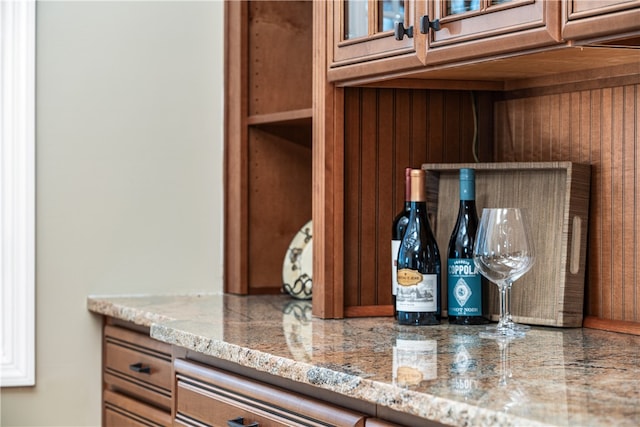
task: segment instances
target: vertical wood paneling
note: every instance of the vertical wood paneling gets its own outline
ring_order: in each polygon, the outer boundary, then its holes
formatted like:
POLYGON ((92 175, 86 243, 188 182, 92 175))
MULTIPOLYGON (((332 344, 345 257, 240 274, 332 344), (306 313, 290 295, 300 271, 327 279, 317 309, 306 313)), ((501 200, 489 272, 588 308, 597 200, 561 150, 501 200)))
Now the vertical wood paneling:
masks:
POLYGON ((376 181, 378 158, 377 154, 378 136, 378 92, 374 89, 362 89, 362 101, 361 114, 372 119, 361 121, 361 140, 360 145, 363 149, 360 154, 360 209, 360 224, 359 245, 362 256, 359 260, 359 274, 358 293, 359 299, 356 305, 371 305, 375 299, 376 279, 376 269, 372 267, 376 261, 376 242, 377 194, 376 181))
POLYGON ((461 100, 459 94, 455 94, 455 96, 449 96, 444 100, 445 104, 443 107, 444 117, 444 140, 456 140, 460 141, 458 149, 452 150, 446 150, 440 145, 443 149, 441 160, 443 162, 454 162, 459 159, 460 147, 462 144, 462 135, 460 123, 465 123, 460 120, 461 116, 461 100))
POLYGON ((495 161, 556 161, 567 160, 592 164, 591 198, 589 228, 588 270, 586 288, 586 315, 616 321, 639 322, 640 292, 638 288, 639 262, 639 231, 638 192, 640 188, 639 167, 640 163, 639 144, 640 92, 638 84, 567 93, 511 99, 495 103, 495 161))
MULTIPOLYGON (((407 142, 410 141, 411 130, 410 125, 412 117, 411 111, 412 101, 412 91, 408 90, 396 90, 394 98, 394 109, 391 116, 395 119, 390 121, 394 126, 394 133, 388 142, 393 148, 393 154, 392 165, 394 170, 393 174, 394 178, 392 182, 399 183, 405 179, 405 167, 412 164, 411 157, 411 150, 406 149, 407 142)), ((405 196, 404 187, 396 185, 392 185, 393 197, 394 203, 392 207, 393 215, 400 211, 404 203, 405 196)))
MULTIPOLYGON (((394 182, 394 168, 393 159, 394 147, 392 143, 395 129, 394 121, 387 118, 394 116, 394 93, 390 91, 379 91, 378 96, 378 116, 376 182, 377 208, 376 223, 381 224, 391 224, 396 213, 394 208, 393 197, 395 186, 387 184, 394 182)), ((385 305, 391 304, 391 297, 388 286, 391 281, 391 269, 375 269, 376 281, 375 292, 367 300, 362 302, 363 305, 374 305, 378 304, 385 305)), ((390 244, 378 244, 376 248, 376 259, 375 266, 390 262, 391 255, 390 244)), ((375 242, 381 242, 389 236, 388 230, 383 227, 375 227, 376 238, 375 242)))
MULTIPOLYGON (((634 232, 634 243, 633 254, 635 254, 635 268, 629 268, 629 274, 633 277, 635 302, 634 307, 634 319, 640 319, 640 289, 638 285, 640 278, 640 262, 637 257, 640 252, 640 198, 637 194, 640 187, 640 129, 637 124, 640 123, 640 88, 636 87, 627 87, 629 95, 629 103, 635 107, 635 112, 629 114, 633 117, 634 126, 629 122, 629 128, 633 127, 633 131, 630 131, 626 138, 628 140, 635 138, 634 150, 634 181, 633 192, 634 198, 632 218, 630 222, 634 224, 633 228, 634 232)), ((631 188, 627 190, 630 192, 631 188)))
POLYGON ((463 92, 391 89, 346 88, 345 93, 345 154, 344 285, 345 316, 391 314, 391 270, 390 255, 391 222, 396 213, 402 208, 404 200, 404 169, 408 167, 419 168, 423 163, 472 161, 473 118, 470 93, 463 92))
POLYGON ((410 138, 407 142, 397 141, 401 147, 408 142, 409 146, 402 149, 410 149, 411 167, 418 168, 421 164, 423 159, 427 158, 429 147, 435 145, 433 141, 441 141, 428 133, 430 129, 441 125, 441 116, 437 117, 441 110, 439 105, 433 109, 429 104, 433 98, 428 91, 415 91, 412 98, 411 107, 410 138))
POLYGON ((624 320, 624 310, 626 303, 624 297, 624 281, 623 277, 625 258, 625 236, 623 224, 624 210, 623 192, 624 172, 624 154, 623 115, 624 100, 622 86, 605 90, 607 103, 607 108, 602 112, 610 117, 603 117, 603 122, 608 120, 607 132, 610 136, 611 166, 611 198, 612 246, 622 247, 620 252, 612 252, 611 257, 612 274, 611 287, 613 318, 624 320), (613 235, 613 231, 620 231, 617 236, 613 235))
POLYGON ((636 187, 637 169, 638 165, 637 158, 637 146, 632 139, 637 128, 636 113, 635 108, 636 104, 635 93, 633 86, 621 87, 623 100, 619 114, 622 119, 621 128, 621 138, 624 142, 622 146, 622 194, 623 212, 622 216, 623 244, 624 251, 622 255, 623 265, 622 281, 624 285, 622 290, 623 310, 623 320, 630 320, 639 319, 637 307, 637 278, 640 267, 638 262, 637 229, 636 223, 638 214, 636 209, 638 196, 636 191, 630 191, 636 187), (638 265, 634 268, 630 260, 635 260, 638 265))
POLYGON ((553 147, 555 147, 552 153, 552 157, 571 159, 572 140, 571 136, 572 128, 570 118, 571 94, 564 93, 559 96, 558 109, 558 113, 553 115, 557 116, 559 130, 557 138, 552 143, 553 147), (565 141, 564 145, 560 141, 565 141))
POLYGON ((361 169, 360 154, 364 148, 362 144, 360 120, 361 113, 360 108, 362 103, 360 90, 354 93, 348 91, 345 95, 345 123, 358 123, 358 125, 345 126, 345 165, 344 178, 345 182, 344 223, 344 302, 345 306, 359 306, 359 287, 360 279, 359 272, 361 255, 359 242, 360 228, 361 207, 359 202, 361 185, 360 177, 361 169))
POLYGON ((428 95, 428 109, 427 114, 424 119, 427 126, 427 130, 428 136, 426 140, 427 156, 430 162, 443 162, 444 157, 443 152, 446 138, 445 129, 445 118, 446 116, 444 100, 445 94, 441 92, 430 92, 428 95))

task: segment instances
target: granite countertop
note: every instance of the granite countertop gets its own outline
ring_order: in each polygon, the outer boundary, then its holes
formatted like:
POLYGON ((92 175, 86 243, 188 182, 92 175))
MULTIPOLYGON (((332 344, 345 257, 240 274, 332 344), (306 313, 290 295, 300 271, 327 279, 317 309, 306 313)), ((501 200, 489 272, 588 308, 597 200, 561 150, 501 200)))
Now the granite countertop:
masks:
POLYGON ((460 426, 640 426, 640 337, 587 329, 558 329, 534 327, 525 338, 503 343, 478 337, 479 326, 456 326, 445 324, 427 327, 398 326, 392 318, 366 318, 331 320, 312 318, 310 301, 294 300, 286 296, 242 296, 202 294, 122 297, 88 297, 89 311, 150 327, 152 338, 244 366, 446 424, 460 426))

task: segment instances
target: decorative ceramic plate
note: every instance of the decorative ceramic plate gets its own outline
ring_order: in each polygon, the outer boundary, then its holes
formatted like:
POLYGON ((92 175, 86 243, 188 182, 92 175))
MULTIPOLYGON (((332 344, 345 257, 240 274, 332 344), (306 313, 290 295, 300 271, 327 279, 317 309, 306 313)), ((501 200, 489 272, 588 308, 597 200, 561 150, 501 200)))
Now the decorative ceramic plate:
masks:
POLYGON ((283 265, 283 289, 289 294, 295 298, 302 299, 310 299, 312 296, 312 279, 313 257, 312 232, 312 221, 309 221, 296 233, 285 255, 283 265))

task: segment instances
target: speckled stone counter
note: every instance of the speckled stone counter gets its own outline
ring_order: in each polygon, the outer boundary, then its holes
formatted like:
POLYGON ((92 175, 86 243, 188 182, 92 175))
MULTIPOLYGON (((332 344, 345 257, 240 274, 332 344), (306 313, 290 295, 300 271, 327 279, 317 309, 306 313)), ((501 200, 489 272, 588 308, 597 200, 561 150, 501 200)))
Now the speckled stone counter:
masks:
POLYGON ((479 326, 400 327, 390 318, 365 318, 338 320, 322 320, 311 317, 311 302, 295 300, 285 296, 182 295, 181 296, 88 297, 88 309, 93 312, 150 327, 153 338, 244 366, 446 424, 460 426, 640 426, 640 337, 586 329, 533 328, 524 339, 502 342, 478 338, 479 326))

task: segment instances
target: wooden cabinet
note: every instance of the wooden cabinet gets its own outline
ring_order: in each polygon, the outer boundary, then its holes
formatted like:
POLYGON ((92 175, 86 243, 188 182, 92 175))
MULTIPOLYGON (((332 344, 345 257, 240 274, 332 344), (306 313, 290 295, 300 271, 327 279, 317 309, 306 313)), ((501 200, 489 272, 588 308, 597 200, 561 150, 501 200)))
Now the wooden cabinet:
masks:
MULTIPOLYGON (((564 39, 579 40, 586 39, 590 40, 611 36, 631 41, 637 46, 640 38, 637 33, 640 29, 640 0, 568 0, 564 3, 563 12, 563 20, 562 35, 564 39), (636 35, 630 34, 628 40, 624 33, 636 31, 636 35)), ((623 46, 627 43, 622 41, 623 46)))
POLYGON ((299 229, 311 219, 311 155, 312 1, 227 1, 225 5, 225 64, 226 68, 225 125, 225 292, 242 294, 278 293, 282 285, 282 265, 289 243, 299 229))
MULTIPOLYGON (((225 291, 238 294, 279 292, 283 257, 294 233, 313 216, 313 312, 315 317, 332 318, 389 313, 387 250, 388 219, 398 209, 402 168, 408 164, 467 161, 477 125, 481 161, 498 161, 494 127, 502 124, 493 118, 498 98, 558 94, 546 108, 581 104, 599 86, 619 88, 637 84, 640 35, 640 0, 552 0, 402 1, 404 21, 414 27, 413 38, 396 39, 388 24, 381 25, 385 2, 363 0, 352 5, 367 7, 363 27, 352 33, 345 30, 353 11, 347 2, 338 0, 308 2, 266 1, 226 2, 225 275, 225 291), (423 16, 440 23, 440 30, 423 33, 418 29, 423 16), (616 44, 637 49, 615 49, 616 44), (478 104, 469 102, 471 91, 478 104), (382 268, 369 269, 371 261, 382 268)), ((567 160, 567 153, 575 155, 571 145, 607 133, 598 127, 619 113, 596 118, 582 108, 579 122, 588 126, 577 136, 560 121, 562 154, 544 160, 567 160)), ((570 161, 584 162, 599 154, 599 145, 591 144, 570 161)), ((518 112, 517 118, 528 123, 531 112, 518 112)), ((590 281, 614 282, 592 273, 590 281)), ((607 106, 611 95, 604 91, 602 105, 607 106)), ((635 98, 625 91, 626 106, 635 98)), ((609 198, 603 206, 611 211, 609 198)), ((510 160, 541 160, 518 157, 510 160)), ((602 253, 592 252, 594 260, 602 253)))
POLYGON ((153 427, 168 426, 172 424, 170 413, 127 397, 118 393, 105 390, 103 400, 104 404, 103 419, 103 425, 107 427, 111 426, 116 427, 136 427, 149 426, 153 427))
MULTIPOLYGON (((640 0, 446 0, 432 0, 427 2, 405 1, 405 21, 413 27, 413 38, 395 39, 393 31, 371 31, 366 35, 347 39, 348 13, 349 2, 327 2, 326 22, 320 21, 317 25, 326 25, 328 68, 327 79, 349 85, 365 84, 399 78, 481 81, 485 80, 508 80, 518 77, 530 78, 540 76, 542 70, 557 68, 557 72, 574 72, 569 63, 564 65, 552 51, 561 49, 560 57, 569 62, 586 62, 587 68, 608 66, 591 57, 585 60, 577 50, 569 49, 576 45, 636 47, 640 44, 640 0), (519 58, 527 54, 538 54, 550 52, 550 57, 543 57, 539 66, 523 70, 519 58), (511 58, 515 61, 504 61, 511 58)), ((622 52, 611 64, 630 62, 622 52)), ((373 1, 370 10, 383 3, 373 1)), ((372 26, 371 17, 364 16, 372 26)))
MULTIPOLYGON (((560 43, 560 2, 539 0, 481 0, 471 1, 451 0, 426 2, 410 1, 404 2, 406 13, 405 21, 412 29, 412 38, 406 36, 399 41, 394 37, 394 31, 378 32, 370 30, 366 36, 347 38, 349 20, 345 18, 350 2, 328 2, 328 46, 330 62, 328 76, 330 80, 347 80, 401 71, 408 72, 429 65, 457 62, 542 47, 560 43)), ((377 10, 383 2, 372 1, 369 10, 377 10)))
POLYGON ((176 375, 176 413, 175 420, 177 425, 192 426, 208 425, 215 426, 233 426, 252 425, 264 427, 277 426, 324 426, 331 425, 344 427, 353 426, 364 426, 365 420, 364 415, 243 377, 218 369, 186 360, 176 359, 175 363, 176 375))
POLYGON ((427 64, 436 64, 485 57, 557 44, 560 40, 560 2, 544 0, 479 0, 473 1, 449 0, 449 1, 430 1, 430 17, 440 21, 440 30, 428 32, 427 64))
POLYGON ((171 346, 158 342, 148 337, 148 333, 130 330, 116 325, 108 324, 104 326, 103 343, 103 426, 158 426, 171 425, 172 391, 172 377, 171 346))
POLYGON ((327 28, 329 69, 329 79, 341 79, 373 73, 386 73, 401 69, 408 69, 425 66, 425 38, 418 35, 419 19, 426 14, 426 2, 395 0, 380 1, 374 0, 350 0, 342 2, 332 1, 327 2, 329 20, 327 28), (403 26, 394 31, 394 23, 401 23, 403 26), (376 67, 365 64, 373 61, 376 67), (407 30, 402 33, 402 28, 407 30))

